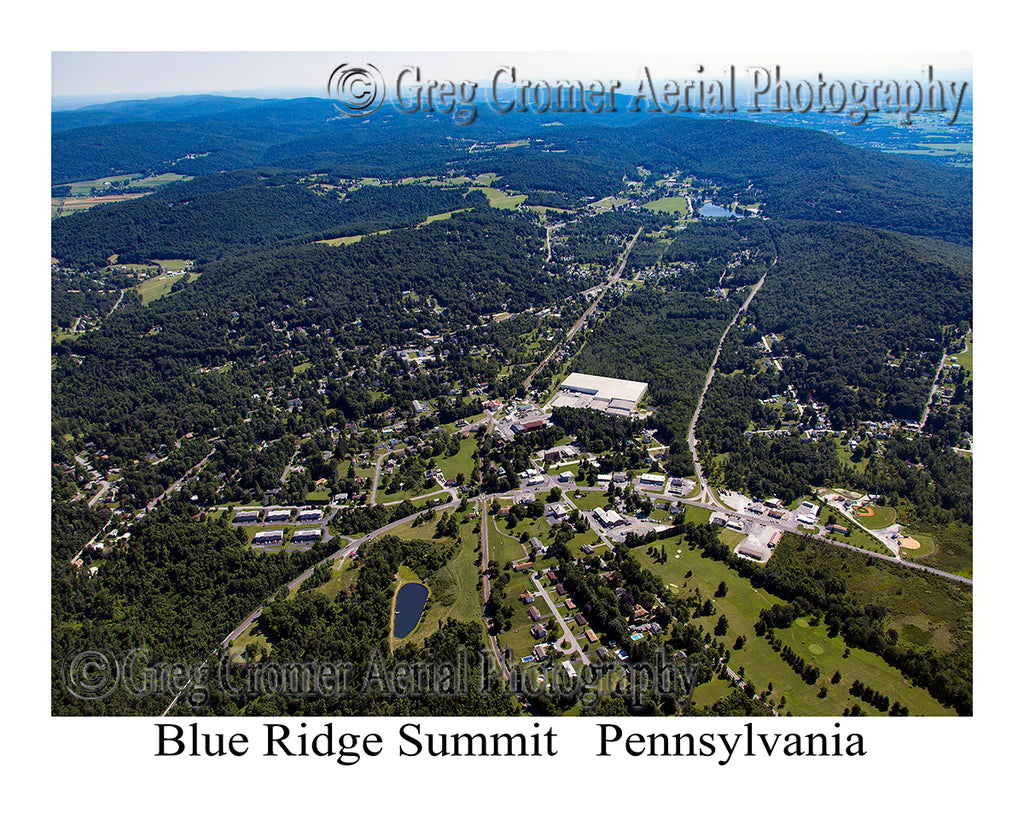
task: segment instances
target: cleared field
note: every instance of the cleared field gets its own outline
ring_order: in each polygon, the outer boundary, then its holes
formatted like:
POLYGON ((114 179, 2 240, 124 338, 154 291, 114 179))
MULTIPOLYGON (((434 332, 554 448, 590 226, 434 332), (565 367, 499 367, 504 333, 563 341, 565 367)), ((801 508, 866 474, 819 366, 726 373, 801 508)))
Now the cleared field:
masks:
POLYGON ((366 236, 385 234, 390 232, 390 230, 383 230, 367 234, 363 234, 351 236, 340 237, 332 239, 318 240, 314 243, 319 243, 333 246, 354 244, 362 239, 366 236))
POLYGON ((487 197, 491 207, 501 209, 514 209, 523 203, 526 198, 525 194, 516 195, 508 194, 502 191, 489 187, 473 188, 482 192, 487 197))
POLYGON ((864 527, 870 529, 884 529, 896 522, 896 509, 889 507, 868 505, 851 509, 852 517, 864 527))
POLYGON ((87 210, 98 205, 125 201, 145 196, 144 192, 134 194, 126 194, 86 197, 67 198, 61 199, 51 198, 51 216, 65 216, 73 213, 87 210))
POLYGON ((677 214, 682 218, 687 217, 690 212, 689 203, 687 197, 679 196, 666 197, 644 204, 643 208, 657 212, 671 214, 677 214))
POLYGON ((596 211, 605 211, 619 205, 626 204, 629 200, 610 196, 595 202, 589 206, 596 211))
POLYGON ((756 638, 753 627, 761 611, 782 600, 734 573, 724 564, 702 556, 697 550, 691 550, 683 539, 674 538, 663 542, 669 558, 665 564, 657 562, 642 549, 632 551, 641 564, 669 584, 676 584, 672 591, 685 597, 697 588, 703 597, 712 599, 715 609, 711 617, 696 617, 691 621, 711 632, 720 615, 725 615, 730 625, 726 637, 720 638, 730 650, 729 666, 742 674, 762 693, 771 682, 773 702, 786 697, 785 705, 778 710, 799 715, 838 715, 857 702, 867 713, 877 712, 849 694, 849 685, 857 679, 909 707, 911 714, 952 714, 951 710, 943 707, 924 691, 914 687, 878 656, 851 647, 849 657, 842 657, 848 647, 841 636, 828 637, 824 623, 775 631, 776 636, 820 670, 821 678, 810 686, 769 646, 766 638, 756 638), (725 597, 713 597, 720 581, 726 583, 728 591, 725 597), (841 684, 833 685, 828 682, 837 670, 841 675, 841 684), (735 648, 734 643, 740 634, 747 638, 742 648, 735 648), (827 686, 826 697, 817 696, 822 685, 827 686))
POLYGON ((477 440, 473 437, 461 439, 459 450, 454 456, 436 458, 437 465, 442 471, 446 479, 453 480, 460 472, 468 480, 472 473, 476 460, 474 456, 477 449, 477 440))
POLYGON ((967 370, 969 374, 973 372, 973 341, 972 334, 968 334, 966 347, 965 351, 956 353, 950 356, 950 360, 961 365, 963 369, 967 370))
POLYGON ((182 274, 174 274, 154 277, 141 283, 135 288, 144 306, 155 300, 163 297, 169 294, 174 284, 182 279, 182 274))
POLYGON ((358 570, 352 567, 352 560, 341 558, 333 563, 331 580, 316 589, 320 593, 325 595, 333 602, 337 595, 342 589, 354 584, 358 575, 358 570))
POLYGON ((433 215, 432 215, 418 225, 416 227, 422 227, 437 221, 449 220, 454 214, 464 212, 468 208, 464 208, 433 215))
MULTIPOLYGON (((467 520, 460 525, 460 538, 463 545, 449 563, 439 570, 429 583, 431 593, 419 625, 409 637, 396 643, 422 644, 425 639, 437 631, 445 620, 450 619, 462 622, 479 623, 483 621, 483 595, 478 583, 481 576, 480 570, 476 564, 479 536, 473 533, 476 520, 467 520)), ((437 520, 415 530, 417 538, 432 538, 435 534, 437 520)))
POLYGON ((168 272, 179 272, 183 271, 191 264, 193 260, 181 259, 153 259, 154 262, 168 272))

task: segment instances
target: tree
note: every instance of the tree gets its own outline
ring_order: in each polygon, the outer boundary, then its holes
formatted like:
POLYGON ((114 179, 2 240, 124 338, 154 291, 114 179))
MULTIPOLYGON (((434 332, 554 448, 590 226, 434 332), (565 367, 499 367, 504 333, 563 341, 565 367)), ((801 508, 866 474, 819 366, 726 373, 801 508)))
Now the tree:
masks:
POLYGON ((725 582, 721 580, 715 593, 715 597, 722 598, 726 596, 727 592, 727 586, 725 582))
POLYGON ((714 628, 714 634, 717 636, 722 636, 726 634, 728 630, 728 621, 725 615, 721 615, 718 620, 714 628))

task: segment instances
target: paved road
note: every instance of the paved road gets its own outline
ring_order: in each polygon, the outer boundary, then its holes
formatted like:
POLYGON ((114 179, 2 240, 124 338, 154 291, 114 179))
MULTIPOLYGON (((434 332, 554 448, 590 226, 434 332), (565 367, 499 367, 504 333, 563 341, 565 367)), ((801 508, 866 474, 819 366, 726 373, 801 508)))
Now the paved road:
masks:
POLYGON ((554 603, 550 598, 547 591, 538 579, 535 572, 531 572, 531 577, 538 592, 544 599, 553 616, 562 629, 562 637, 557 640, 551 640, 555 645, 563 641, 568 642, 572 650, 579 653, 580 657, 585 665, 591 664, 588 657, 554 603))
MULTIPOLYGON (((739 318, 747 309, 752 300, 763 284, 768 274, 767 269, 765 273, 755 285, 722 334, 695 409, 688 432, 687 441, 692 454, 698 483, 700 487, 699 499, 703 501, 713 501, 714 497, 704 475, 697 451, 697 442, 695 431, 706 393, 714 376, 717 363, 727 335, 739 318)), ((776 255, 770 267, 774 267, 778 260, 778 250, 776 246, 776 255)))
POLYGON ((940 386, 942 373, 946 363, 948 354, 944 348, 942 358, 938 367, 920 422, 921 429, 923 429, 928 419, 933 399, 940 386))
POLYGON ((186 480, 193 474, 199 471, 213 455, 216 451, 216 447, 212 447, 210 451, 201 461, 191 468, 162 493, 148 503, 145 509, 146 512, 152 511, 157 505, 163 499, 179 489, 182 483, 186 480))
MULTIPOLYGON (((489 563, 488 511, 488 497, 481 495, 477 500, 480 509, 481 531, 481 560, 484 598, 486 607, 490 598, 491 591, 488 567, 489 563)), ((489 644, 504 678, 508 680, 510 676, 510 672, 506 665, 498 644, 497 637, 491 617, 486 617, 486 625, 489 644)))
POLYGON ((527 390, 537 374, 563 346, 570 341, 597 307, 605 294, 620 278, 629 255, 642 230, 642 226, 636 232, 621 255, 619 264, 615 271, 610 277, 599 294, 576 322, 567 334, 564 340, 555 346, 527 378, 524 383, 527 390))

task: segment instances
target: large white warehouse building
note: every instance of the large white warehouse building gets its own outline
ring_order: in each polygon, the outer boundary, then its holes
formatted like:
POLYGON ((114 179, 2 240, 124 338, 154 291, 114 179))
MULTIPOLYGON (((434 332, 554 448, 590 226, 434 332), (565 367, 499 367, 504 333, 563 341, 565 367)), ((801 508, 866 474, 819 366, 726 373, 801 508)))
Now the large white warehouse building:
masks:
POLYGON ((551 407, 564 406, 588 408, 613 414, 626 416, 633 412, 646 392, 648 386, 647 382, 638 382, 573 372, 563 381, 558 394, 551 403, 551 407))

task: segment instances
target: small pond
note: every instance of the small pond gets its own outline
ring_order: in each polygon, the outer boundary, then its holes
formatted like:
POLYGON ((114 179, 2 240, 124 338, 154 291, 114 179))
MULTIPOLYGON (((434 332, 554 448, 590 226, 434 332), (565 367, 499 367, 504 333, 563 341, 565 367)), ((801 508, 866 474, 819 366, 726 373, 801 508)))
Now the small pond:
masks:
POLYGON ((422 615, 430 591, 425 585, 418 583, 406 583, 399 590, 396 597, 394 617, 394 637, 401 640, 406 637, 414 630, 422 615))
POLYGON ((711 202, 705 202, 698 211, 699 216, 703 217, 720 218, 728 217, 741 218, 734 210, 724 208, 710 203, 711 202))

